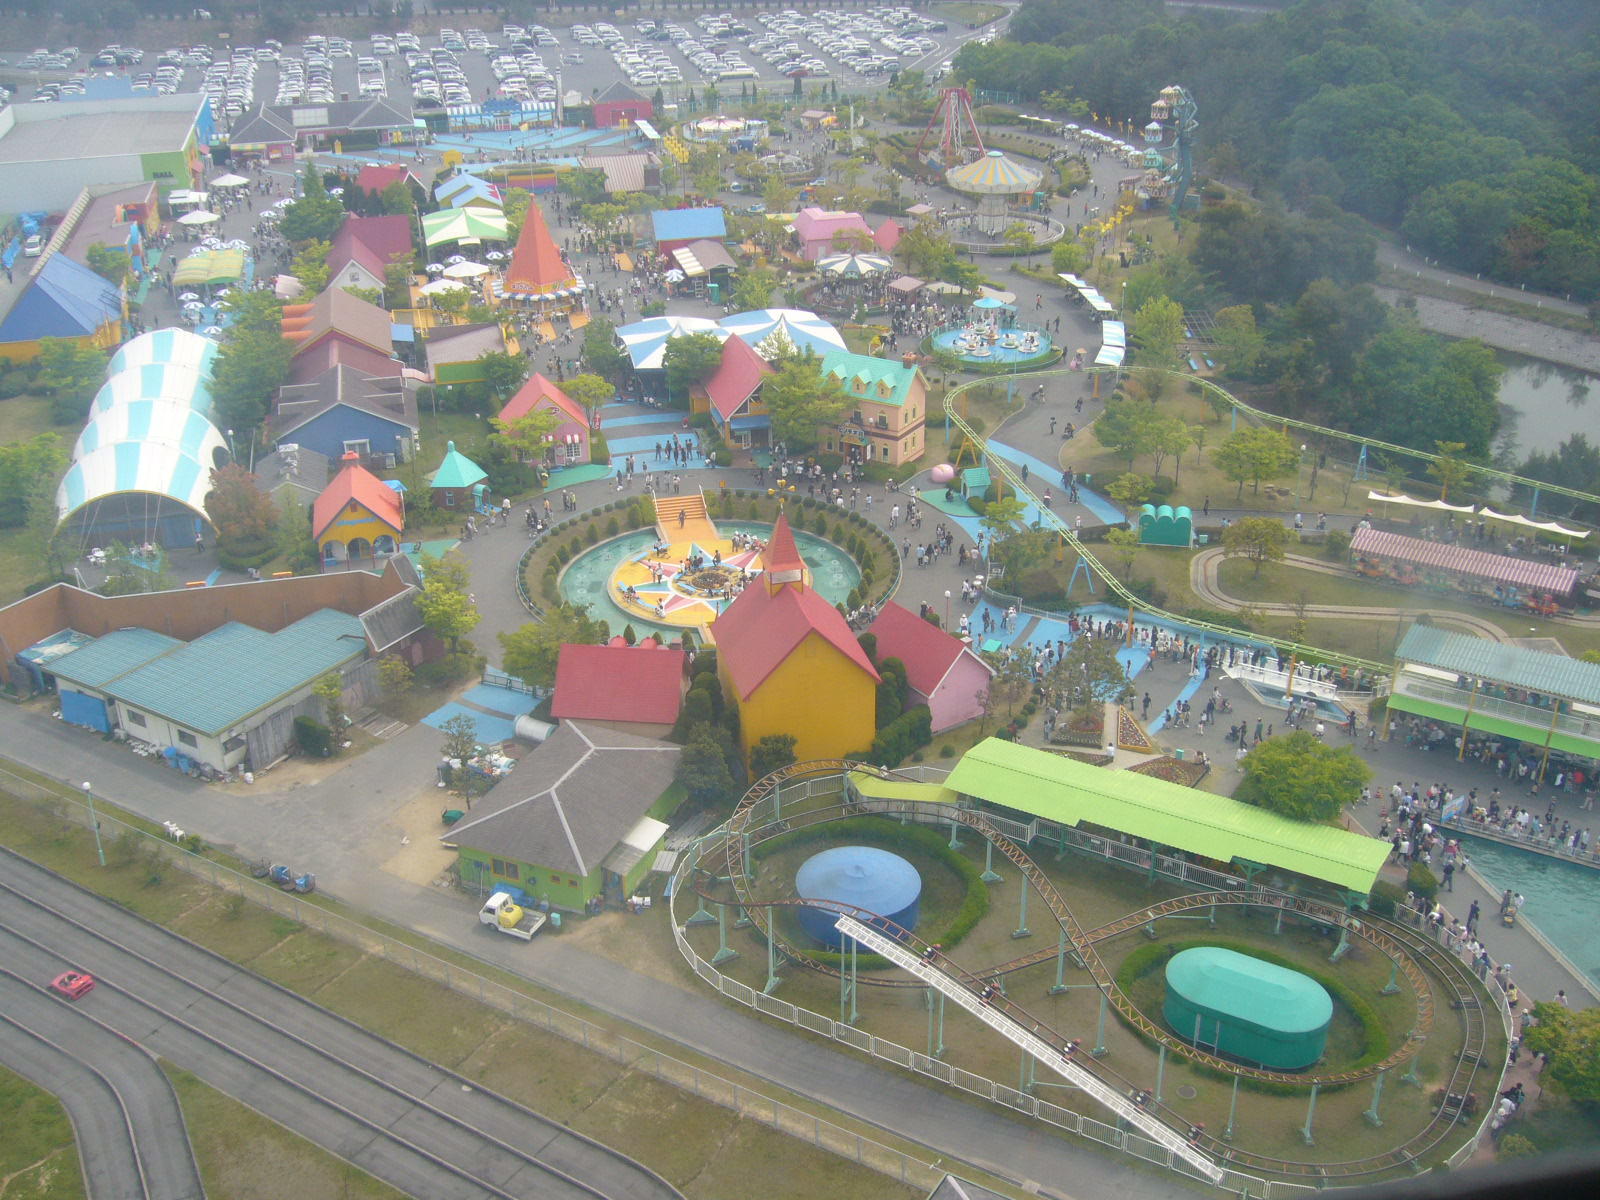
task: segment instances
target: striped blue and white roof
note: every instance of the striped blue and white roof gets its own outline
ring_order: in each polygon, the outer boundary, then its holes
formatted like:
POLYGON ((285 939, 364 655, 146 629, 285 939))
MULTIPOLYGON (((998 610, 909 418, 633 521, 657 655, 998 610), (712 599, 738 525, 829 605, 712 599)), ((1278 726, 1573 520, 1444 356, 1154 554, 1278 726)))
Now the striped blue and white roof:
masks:
POLYGON ((217 344, 181 329, 162 329, 142 335, 123 345, 111 359, 109 377, 92 402, 89 420, 74 445, 71 464, 59 486, 56 499, 58 518, 63 521, 91 502, 120 493, 149 493, 177 501, 202 517, 212 469, 229 461, 227 442, 208 417, 211 405, 210 374, 217 344))
POLYGON ((180 404, 203 414, 210 411, 211 396, 209 375, 189 365, 151 363, 130 367, 110 376, 97 393, 91 405, 91 416, 109 412, 122 405, 144 400, 164 400, 180 404))
POLYGON ((218 351, 218 345, 210 339, 181 328, 164 328, 139 335, 121 346, 111 358, 107 375, 115 375, 131 367, 149 364, 168 364, 185 365, 209 375, 212 362, 218 351))

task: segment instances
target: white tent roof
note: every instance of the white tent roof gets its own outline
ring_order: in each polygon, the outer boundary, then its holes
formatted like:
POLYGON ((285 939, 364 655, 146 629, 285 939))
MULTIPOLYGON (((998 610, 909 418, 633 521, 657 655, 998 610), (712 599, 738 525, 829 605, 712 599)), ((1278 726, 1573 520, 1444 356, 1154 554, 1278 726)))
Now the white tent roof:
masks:
POLYGON ((91 405, 91 414, 104 413, 120 405, 138 400, 165 399, 203 413, 209 412, 211 400, 209 375, 187 365, 149 363, 120 371, 110 376, 97 393, 91 405))

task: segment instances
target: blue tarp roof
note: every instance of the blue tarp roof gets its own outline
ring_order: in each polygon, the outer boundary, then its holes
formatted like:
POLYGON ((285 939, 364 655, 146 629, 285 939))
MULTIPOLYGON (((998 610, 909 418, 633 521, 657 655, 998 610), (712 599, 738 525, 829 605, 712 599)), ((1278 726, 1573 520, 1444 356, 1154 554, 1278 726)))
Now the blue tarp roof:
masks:
POLYGON ((652 218, 655 241, 673 241, 685 239, 720 238, 726 236, 726 224, 723 209, 719 207, 699 207, 653 211, 652 218))
POLYGON ((736 430, 767 428, 771 425, 770 415, 766 414, 737 416, 730 421, 732 428, 736 430))
POLYGON ((0 325, 0 342, 25 342, 47 337, 78 337, 92 334, 109 321, 121 317, 121 296, 118 288, 88 268, 60 254, 53 254, 0 325))

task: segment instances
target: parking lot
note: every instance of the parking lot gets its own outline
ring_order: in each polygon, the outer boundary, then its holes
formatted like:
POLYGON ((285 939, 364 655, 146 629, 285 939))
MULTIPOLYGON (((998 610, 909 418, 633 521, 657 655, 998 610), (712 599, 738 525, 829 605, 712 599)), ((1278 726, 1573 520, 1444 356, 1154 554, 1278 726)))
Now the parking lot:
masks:
POLYGON ((34 88, 19 87, 14 102, 46 102, 84 93, 88 73, 125 75, 138 86, 160 92, 205 91, 222 127, 259 104, 327 103, 364 96, 390 96, 421 111, 500 96, 530 102, 555 102, 558 90, 586 99, 621 79, 648 97, 658 88, 672 101, 713 84, 722 92, 743 83, 781 92, 795 79, 836 84, 853 93, 885 85, 896 72, 917 69, 933 76, 967 39, 994 34, 950 27, 936 15, 899 7, 874 7, 852 12, 788 10, 736 16, 730 13, 616 25, 600 22, 562 27, 508 23, 498 29, 446 28, 431 36, 375 31, 365 38, 311 35, 296 44, 125 46, 43 48, 0 52, 13 71, 34 72, 34 88))

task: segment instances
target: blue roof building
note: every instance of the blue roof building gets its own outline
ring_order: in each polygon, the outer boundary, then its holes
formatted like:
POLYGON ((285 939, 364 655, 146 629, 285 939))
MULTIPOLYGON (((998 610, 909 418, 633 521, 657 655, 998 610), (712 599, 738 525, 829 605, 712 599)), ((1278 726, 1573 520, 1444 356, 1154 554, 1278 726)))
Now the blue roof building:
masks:
POLYGON ((39 341, 45 338, 75 339, 107 350, 121 340, 124 299, 122 288, 62 254, 51 254, 0 324, 0 358, 18 362, 32 361, 40 353, 39 341))
POLYGON ((660 249, 667 251, 703 238, 722 240, 727 233, 724 211, 721 207, 693 207, 652 211, 651 215, 654 238, 660 249))

